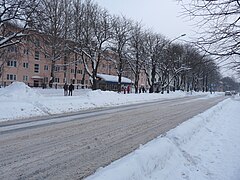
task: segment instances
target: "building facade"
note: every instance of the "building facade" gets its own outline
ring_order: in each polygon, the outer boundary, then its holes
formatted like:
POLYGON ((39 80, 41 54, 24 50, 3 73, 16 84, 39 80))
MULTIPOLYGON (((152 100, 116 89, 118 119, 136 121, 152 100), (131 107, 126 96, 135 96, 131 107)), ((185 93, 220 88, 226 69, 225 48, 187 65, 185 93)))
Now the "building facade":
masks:
MULTIPOLYGON (((46 40, 45 41, 44 35, 36 33, 31 33, 31 34, 21 39, 21 43, 16 44, 8 47, 4 49, 0 58, 1 71, 0 72, 0 86, 6 86, 10 84, 15 81, 23 82, 31 87, 49 87, 49 82, 52 81, 52 87, 57 88, 62 88, 65 82, 74 84, 76 88, 91 88, 91 79, 85 69, 82 61, 80 55, 72 52, 66 53, 60 52, 59 58, 55 58, 54 63, 51 56, 49 56, 49 51, 51 51, 51 48, 46 40), (52 76, 55 79, 51 79, 52 76)), ((107 58, 101 60, 101 64, 99 64, 98 71, 99 74, 103 74, 117 76, 117 69, 114 62, 111 59, 107 58)), ((142 72, 140 76, 139 86, 146 86, 146 80, 145 76, 142 72)), ((123 77, 126 77, 130 79, 134 82, 133 75, 129 72, 124 72, 123 77)), ((112 58, 115 56, 109 56, 112 58)))

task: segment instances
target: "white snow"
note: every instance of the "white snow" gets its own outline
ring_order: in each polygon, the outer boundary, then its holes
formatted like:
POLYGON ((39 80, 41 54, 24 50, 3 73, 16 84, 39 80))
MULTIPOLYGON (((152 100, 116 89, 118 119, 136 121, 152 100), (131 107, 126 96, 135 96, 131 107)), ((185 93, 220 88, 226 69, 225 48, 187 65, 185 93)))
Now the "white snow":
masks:
MULTIPOLYGON (((97 76, 103 79, 108 82, 113 82, 117 83, 118 81, 118 76, 109 75, 105 74, 97 74, 97 76)), ((133 82, 131 80, 125 77, 121 77, 121 82, 123 83, 127 83, 131 84, 133 82)))
MULTIPOLYGON (((201 180, 240 180, 240 123, 240 97, 234 98, 230 98, 222 102, 208 110, 183 123, 174 129, 144 145, 141 145, 137 150, 105 167, 100 169, 94 174, 85 179, 90 180, 172 180, 178 179, 201 180)), ((162 99, 188 96, 192 94, 182 92, 178 92, 167 94, 120 94, 113 92, 96 91, 77 89, 74 92, 74 96, 63 96, 63 89, 34 89, 30 88, 24 84, 16 82, 5 88, 0 88, 0 121, 5 121, 20 118, 75 111, 91 108, 111 106, 162 99)), ((221 93, 209 95, 203 98, 210 98, 217 95, 224 95, 221 93)), ((193 95, 198 95, 202 93, 193 93, 193 95)))

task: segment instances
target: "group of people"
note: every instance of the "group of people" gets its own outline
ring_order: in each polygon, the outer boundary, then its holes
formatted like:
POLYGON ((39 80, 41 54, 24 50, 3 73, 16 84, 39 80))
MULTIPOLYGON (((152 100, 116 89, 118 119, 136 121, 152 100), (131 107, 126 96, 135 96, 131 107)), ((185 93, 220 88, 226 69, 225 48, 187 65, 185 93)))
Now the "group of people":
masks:
MULTIPOLYGON (((125 86, 122 87, 122 92, 123 90, 124 94, 128 93, 129 94, 131 90, 131 88, 129 84, 127 87, 125 86)), ((147 92, 147 91, 144 86, 141 86, 138 90, 139 93, 143 93, 147 92)))
POLYGON ((142 85, 139 89, 139 93, 145 93, 146 91, 145 87, 143 86, 142 85))
POLYGON ((130 87, 129 84, 126 88, 125 86, 123 87, 122 88, 124 92, 125 95, 127 91, 128 95, 130 92, 130 87))
POLYGON ((74 89, 74 85, 71 83, 68 87, 68 85, 66 82, 63 87, 64 91, 64 96, 68 96, 66 95, 71 96, 72 96, 72 93, 74 89))

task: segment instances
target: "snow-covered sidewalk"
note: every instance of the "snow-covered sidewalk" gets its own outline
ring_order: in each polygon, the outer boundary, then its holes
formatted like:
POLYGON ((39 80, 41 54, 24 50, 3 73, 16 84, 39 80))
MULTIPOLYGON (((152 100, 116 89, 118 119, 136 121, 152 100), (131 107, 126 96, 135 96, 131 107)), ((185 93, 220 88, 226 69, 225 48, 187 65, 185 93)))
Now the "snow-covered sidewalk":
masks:
POLYGON ((174 180, 178 179, 201 180, 239 180, 240 176, 240 117, 240 98, 236 99, 228 99, 218 104, 218 105, 178 126, 178 127, 168 132, 165 136, 161 136, 143 146, 134 152, 102 169, 101 168, 93 175, 87 178, 87 180, 174 180))

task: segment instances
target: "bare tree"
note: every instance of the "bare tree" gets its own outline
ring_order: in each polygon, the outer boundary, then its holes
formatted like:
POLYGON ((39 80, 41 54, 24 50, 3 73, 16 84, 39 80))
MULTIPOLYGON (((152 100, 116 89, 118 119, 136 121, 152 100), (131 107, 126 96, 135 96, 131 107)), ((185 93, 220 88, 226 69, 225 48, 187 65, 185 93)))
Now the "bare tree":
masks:
POLYGON ((134 81, 135 93, 138 93, 139 84, 138 86, 139 81, 139 77, 140 73, 145 69, 143 67, 145 66, 147 57, 146 49, 146 41, 147 37, 146 33, 144 33, 142 26, 140 23, 135 23, 131 32, 131 36, 129 49, 128 60, 129 65, 134 75, 134 81))
POLYGON ((17 0, 1 0, 0 3, 0 78, 3 74, 5 65, 13 55, 11 49, 18 49, 16 45, 21 42, 21 40, 27 36, 29 28, 29 19, 33 12, 35 12, 38 2, 37 0, 29 0, 25 1, 17 0))
POLYGON ((108 48, 109 41, 112 37, 111 27, 112 27, 110 16, 106 10, 102 9, 96 4, 91 1, 92 0, 87 0, 85 3, 83 22, 84 24, 82 28, 82 38, 83 44, 80 50, 78 51, 82 52, 82 57, 85 67, 85 68, 91 79, 92 85, 92 89, 95 90, 97 89, 97 75, 98 69, 100 64, 104 58, 104 53, 105 55, 108 48))
MULTIPOLYGON (((81 0, 73 0, 72 15, 71 32, 71 38, 74 42, 74 47, 72 50, 75 54, 74 60, 75 66, 75 77, 76 79, 77 70, 77 66, 82 63, 82 50, 84 46, 84 40, 82 31, 84 24, 85 21, 84 20, 85 15, 84 15, 86 7, 85 8, 86 4, 81 0)), ((84 67, 83 71, 83 75, 81 81, 82 87, 83 87, 85 80, 86 73, 86 69, 84 67)))
POLYGON ((127 19, 124 17, 119 17, 117 16, 113 18, 113 33, 112 46, 111 48, 114 53, 115 54, 116 54, 114 61, 114 62, 116 66, 118 78, 118 92, 121 92, 121 83, 122 75, 124 71, 127 64, 127 55, 126 57, 128 43, 130 39, 130 33, 132 25, 132 21, 127 19))
POLYGON ((229 77, 225 77, 221 79, 221 80, 223 84, 223 90, 226 91, 233 90, 238 91, 240 87, 240 84, 237 82, 236 81, 234 78, 229 77))
POLYGON ((60 59, 64 59, 63 69, 65 76, 65 81, 66 81, 67 52, 67 42, 69 30, 70 15, 67 13, 70 12, 70 3, 65 0, 51 0, 53 1, 45 0, 40 0, 38 8, 35 14, 31 18, 33 22, 33 26, 36 30, 37 37, 33 40, 36 41, 41 36, 44 46, 38 46, 45 55, 51 62, 51 77, 49 83, 49 85, 51 88, 54 81, 56 64, 60 59))
MULTIPOLYGON (((153 93, 154 91, 154 85, 157 81, 157 73, 159 76, 160 72, 157 71, 161 71, 158 65, 160 65, 163 61, 162 55, 163 51, 163 49, 165 46, 167 42, 167 40, 163 37, 161 35, 152 33, 153 32, 149 32, 147 33, 146 52, 148 57, 146 60, 146 64, 144 68, 145 74, 146 74, 148 83, 150 87, 149 92, 149 93, 153 93)), ((159 77, 158 78, 159 80, 159 77)))
POLYGON ((34 11, 37 6, 38 2, 37 0, 29 0, 25 1, 19 0, 1 0, 0 3, 0 49, 19 43, 22 37, 26 35, 26 34, 22 32, 26 31, 29 27, 28 24, 29 22, 29 18, 34 11))
POLYGON ((185 0, 178 0, 181 1, 185 10, 184 15, 190 16, 198 22, 197 24, 201 27, 200 38, 197 40, 196 45, 212 55, 216 55, 224 57, 229 56, 240 55, 240 51, 239 47, 240 43, 240 33, 239 28, 240 22, 239 13, 240 4, 239 0, 223 0, 219 1, 215 0, 193 0, 189 1, 185 0))
POLYGON ((209 55, 201 53, 201 52, 190 44, 186 44, 182 46, 183 50, 181 63, 182 62, 183 63, 183 67, 187 68, 187 70, 181 72, 179 75, 180 82, 178 82, 178 86, 183 90, 184 90, 191 91, 189 90, 200 91, 198 90, 207 91, 213 89, 213 85, 215 85, 219 84, 220 76, 220 72, 218 67, 216 63, 213 58, 209 55))

